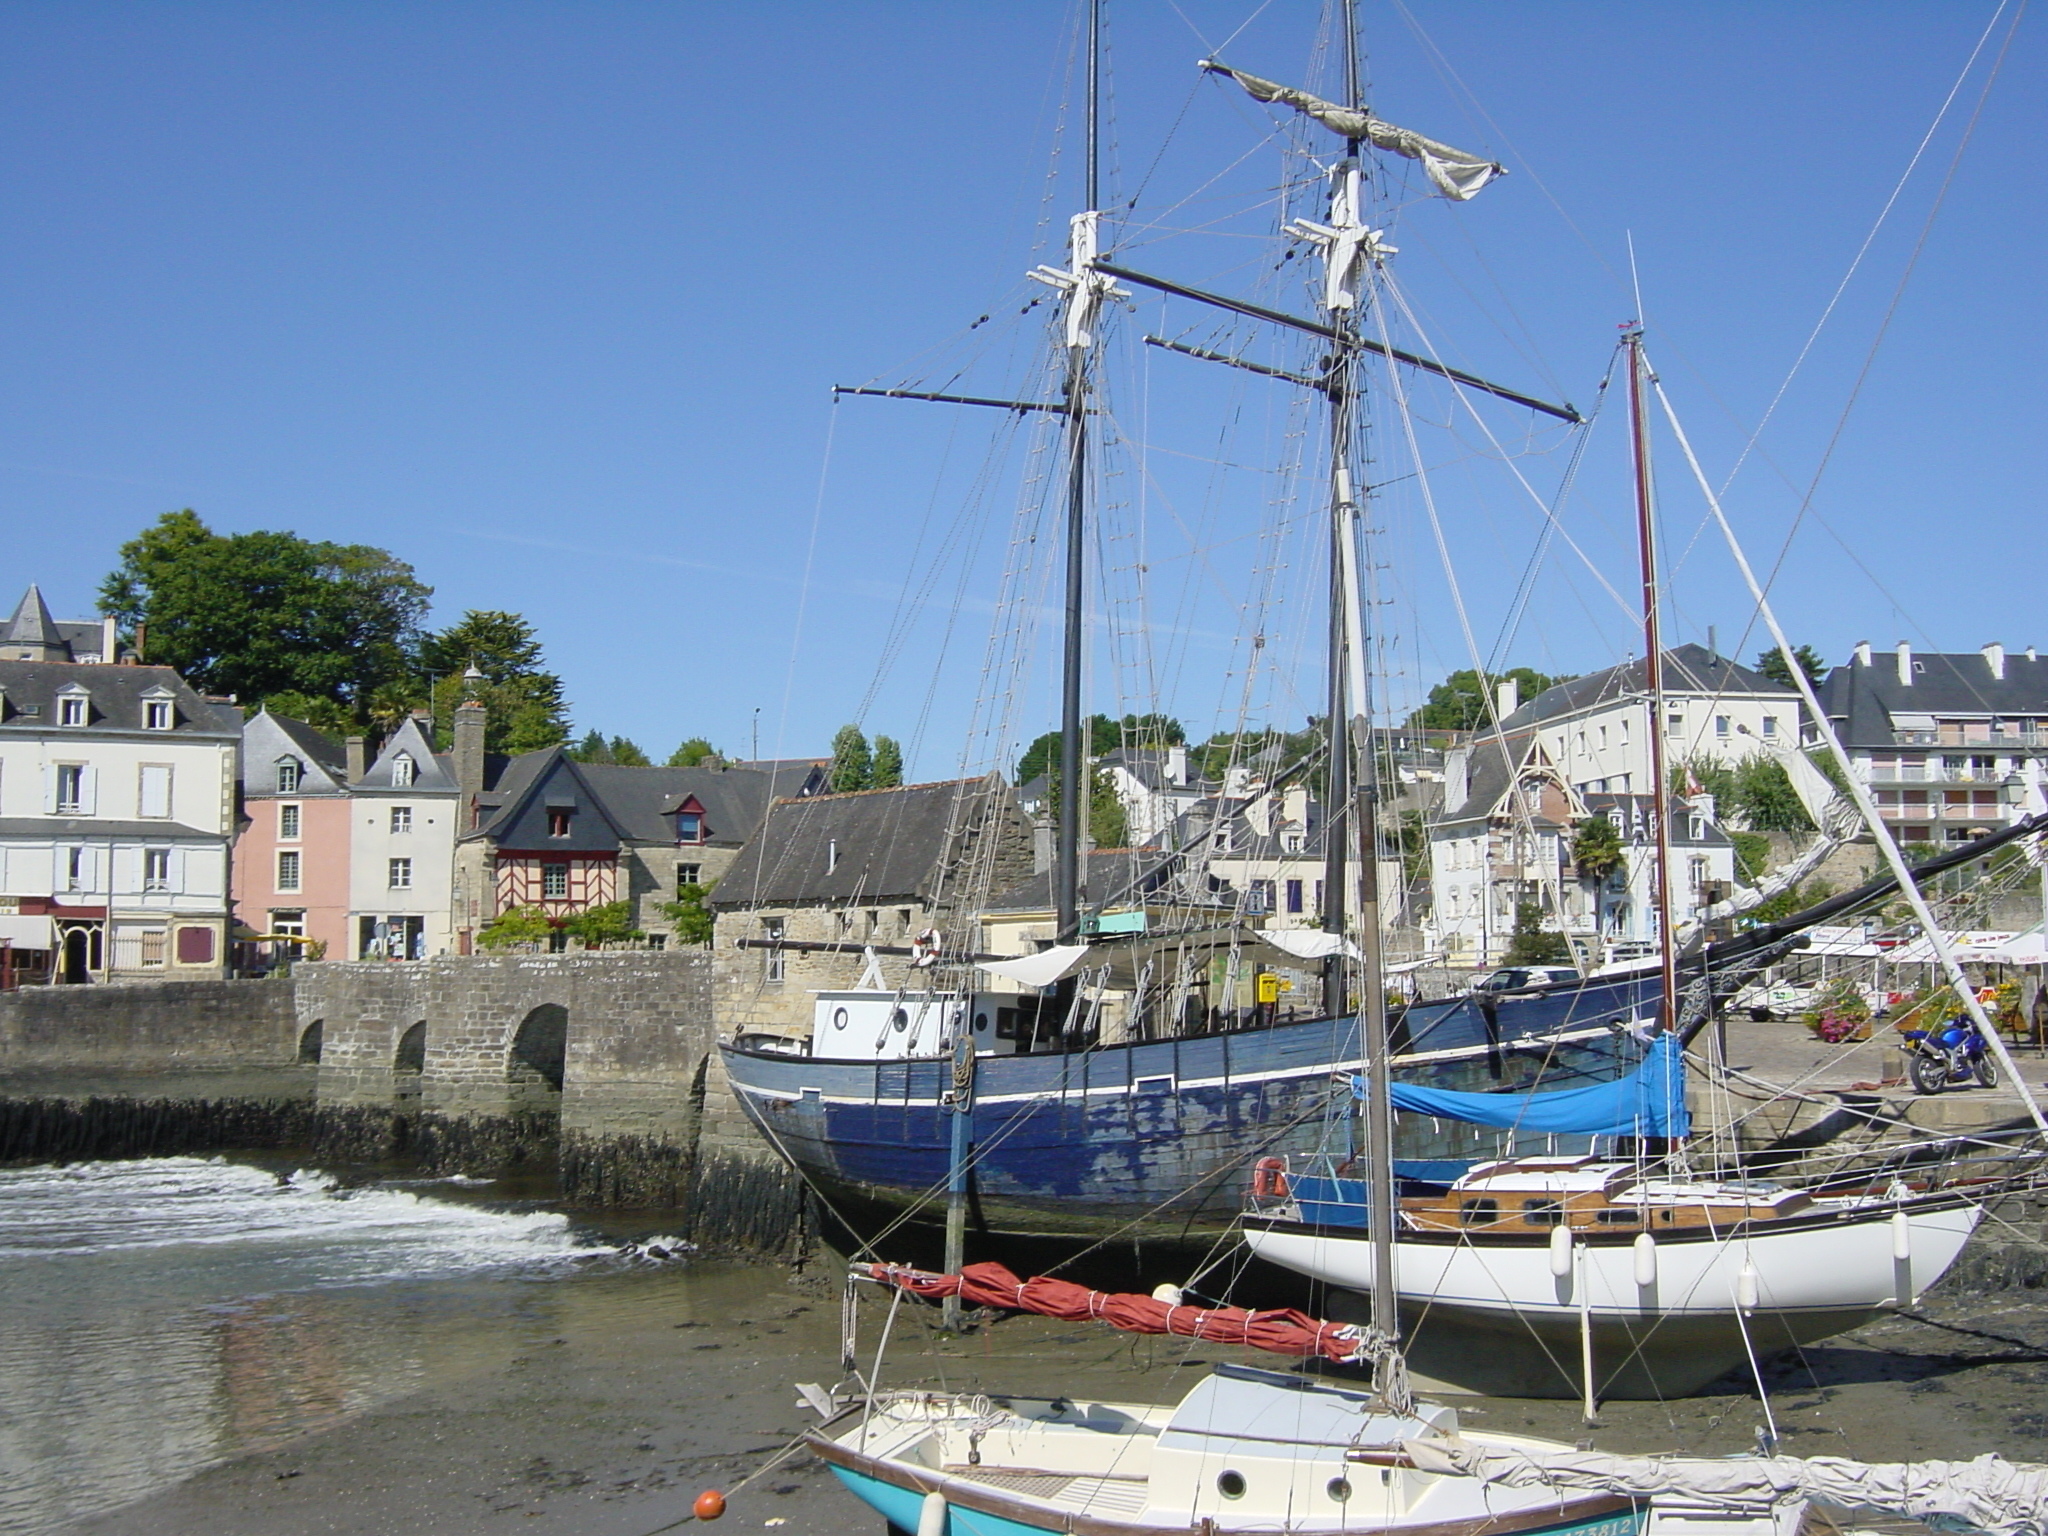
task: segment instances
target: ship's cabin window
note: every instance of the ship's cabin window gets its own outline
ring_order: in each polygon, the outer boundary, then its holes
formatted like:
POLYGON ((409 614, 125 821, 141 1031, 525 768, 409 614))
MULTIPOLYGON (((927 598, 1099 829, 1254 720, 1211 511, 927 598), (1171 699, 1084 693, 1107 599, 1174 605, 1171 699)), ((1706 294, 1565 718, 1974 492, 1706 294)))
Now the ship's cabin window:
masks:
POLYGON ((1540 1199, 1525 1199, 1522 1203, 1523 1220, 1528 1224, 1546 1226, 1560 1226, 1565 1220, 1564 1208, 1559 1201, 1540 1199))
POLYGON ((1464 1200, 1459 1209, 1459 1221, 1465 1225, 1485 1225, 1495 1223, 1498 1219, 1498 1202, 1490 1198, 1464 1200))
POLYGON ((1640 1210, 1626 1208, 1609 1208, 1598 1211, 1595 1218, 1598 1223, 1608 1225, 1640 1225, 1642 1218, 1640 1210))

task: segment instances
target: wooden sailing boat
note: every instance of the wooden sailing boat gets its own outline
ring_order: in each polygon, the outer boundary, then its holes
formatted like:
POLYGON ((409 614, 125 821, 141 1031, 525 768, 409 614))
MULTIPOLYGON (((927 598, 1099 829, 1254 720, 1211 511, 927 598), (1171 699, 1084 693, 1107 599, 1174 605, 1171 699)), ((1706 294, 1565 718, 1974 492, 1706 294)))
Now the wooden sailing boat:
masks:
MULTIPOLYGON (((1478 1166, 1437 1195, 1400 1201, 1394 1266, 1364 1230, 1376 1213, 1370 1195, 1309 1171, 1295 1190, 1281 1171, 1247 1221, 1246 1241, 1260 1257, 1342 1288, 1397 1295, 1411 1319, 1424 1320, 1427 1373, 1472 1390, 1515 1395, 1582 1395, 1589 1418, 1599 1396, 1662 1397, 1694 1391, 1744 1362, 1854 1328, 1890 1306, 1909 1306, 1956 1261, 2002 1181, 1891 1182, 1865 1193, 1824 1196, 1753 1181, 1700 1178, 1662 1155, 1631 1160, 1517 1159, 1478 1166)), ((1653 1051, 1665 1070, 1645 1080, 1636 1122, 1584 1094, 1479 1095, 1392 1090, 1394 1099, 1416 1113, 1594 1127, 1643 1145, 1682 1147, 1686 1131, 1680 1033, 1670 1010, 1676 972, 1667 789, 1654 823, 1662 985, 1653 1051), (1583 1097, 1590 1120, 1569 1118, 1583 1097)), ((1662 638, 1642 332, 1626 332, 1653 782, 1669 784, 1663 755, 1662 638)))
MULTIPOLYGON (((907 986, 820 997, 808 1051, 737 1041, 721 1047, 726 1073, 742 1105, 770 1142, 836 1209, 862 1226, 903 1216, 1006 1235, 1205 1244, 1234 1224, 1249 1163, 1327 1145, 1333 1082, 1364 1065, 1368 1038, 1388 1022, 1378 980, 1353 992, 1344 934, 1356 931, 1379 975, 1377 792, 1369 734, 1352 435, 1362 358, 1371 353, 1568 422, 1578 413, 1366 338, 1355 317, 1362 275, 1384 253, 1362 219, 1360 152, 1369 146, 1419 162, 1438 191, 1461 201, 1482 189, 1499 167, 1355 111, 1210 63, 1258 97, 1308 111, 1353 147, 1347 166, 1332 174, 1326 220, 1300 221, 1286 232, 1322 255, 1324 317, 1309 319, 1192 288, 1114 263, 1090 153, 1084 209, 1072 218, 1067 265, 1031 274, 1059 292, 1060 383, 1055 401, 1004 401, 915 391, 916 398, 1059 413, 1066 454, 1061 782, 1085 780, 1082 621, 1086 613, 1091 375, 1105 301, 1142 287, 1308 336, 1325 354, 1312 375, 1281 374, 1327 402, 1330 474, 1327 802, 1323 933, 1257 933, 1234 925, 1131 939, 1087 939, 1081 900, 1082 794, 1059 816, 1052 879, 1056 942, 1046 954, 976 967, 957 939, 907 986), (1278 964, 1321 966, 1323 1017, 1191 1036, 1164 1016, 1119 1044, 1094 1041, 1083 1026, 1093 985, 1133 990, 1154 960, 1189 968, 1228 946, 1260 947, 1278 964), (863 1009, 906 1020, 902 1030, 832 1028, 863 1009), (1028 984, 1026 996, 986 990, 990 971, 1028 984)), ((1639 1053, 1629 1028, 1663 1015, 1695 1030, 1788 941, 1742 940, 1690 958, 1684 968, 1419 1004, 1401 1011, 1391 1054, 1437 1078, 1526 1071, 1599 1078, 1628 1070, 1639 1053)))

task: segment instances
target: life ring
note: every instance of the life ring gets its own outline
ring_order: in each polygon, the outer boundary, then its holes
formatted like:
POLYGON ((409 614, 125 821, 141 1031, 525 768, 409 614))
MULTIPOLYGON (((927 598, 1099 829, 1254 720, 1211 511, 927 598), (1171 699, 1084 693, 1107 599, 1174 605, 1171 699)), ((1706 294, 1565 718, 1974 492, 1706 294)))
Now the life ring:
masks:
POLYGON ((1276 1156, 1259 1159, 1254 1165, 1251 1190, 1254 1200, 1276 1200, 1288 1198, 1289 1188, 1284 1161, 1276 1156))
POLYGON ((936 964, 939 958, 942 940, 937 930, 928 928, 918 934, 911 942, 911 965, 915 968, 928 968, 936 964))

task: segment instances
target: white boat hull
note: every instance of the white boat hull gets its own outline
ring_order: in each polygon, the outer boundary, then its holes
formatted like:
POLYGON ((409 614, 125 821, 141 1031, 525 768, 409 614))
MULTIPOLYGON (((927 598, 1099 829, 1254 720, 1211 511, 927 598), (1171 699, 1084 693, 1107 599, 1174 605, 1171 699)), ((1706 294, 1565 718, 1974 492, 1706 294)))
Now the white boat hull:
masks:
MULTIPOLYGON (((1569 1265, 1554 1266, 1551 1245, 1539 1239, 1456 1232, 1397 1238, 1394 1268, 1417 1372, 1451 1387, 1510 1395, 1579 1395, 1581 1330, 1592 1331, 1599 1397, 1665 1396, 1698 1389, 1745 1361, 1852 1329, 1890 1306, 1909 1304, 1953 1265, 1982 1216, 1977 1205, 1952 1204, 1908 1210, 1901 1235, 1889 1209, 1842 1213, 1745 1236, 1659 1234, 1647 1285, 1633 1234, 1600 1234, 1578 1245, 1569 1265)), ((1362 1233, 1255 1220, 1247 1223, 1246 1242, 1262 1258, 1349 1292, 1370 1293, 1373 1267, 1370 1243, 1362 1233)))

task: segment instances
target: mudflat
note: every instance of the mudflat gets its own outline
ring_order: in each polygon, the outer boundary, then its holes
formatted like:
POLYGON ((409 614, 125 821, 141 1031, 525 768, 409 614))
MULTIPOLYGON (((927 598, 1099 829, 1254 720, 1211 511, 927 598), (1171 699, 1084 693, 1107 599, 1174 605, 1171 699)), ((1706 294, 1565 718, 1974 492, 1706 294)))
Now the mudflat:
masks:
MULTIPOLYGON (((686 1518, 699 1490, 733 1487, 811 1423, 791 1384, 838 1379, 840 1320, 838 1273, 695 1264, 655 1271, 537 1283, 490 1349, 471 1349, 426 1376, 419 1388, 331 1425, 213 1467, 168 1490, 65 1528, 81 1536, 299 1536, 412 1532, 648 1536, 686 1518)), ((1988 1450, 2019 1460, 2048 1461, 2048 1292, 2020 1289, 1936 1294, 1914 1317, 1895 1316, 1766 1368, 1781 1445, 1787 1452, 1887 1459, 1969 1458, 1988 1450)), ((1214 1359, 1275 1359, 1028 1317, 1003 1317, 957 1339, 940 1336, 935 1312, 906 1302, 897 1319, 881 1385, 1170 1401, 1214 1359)), ((1736 1453, 1751 1448, 1765 1419, 1753 1384, 1730 1380, 1691 1400, 1609 1404, 1589 1430, 1572 1402, 1456 1399, 1469 1423, 1628 1452, 1736 1453)), ((879 1530, 880 1522, 801 1451, 735 1494, 720 1527, 783 1531, 787 1536, 879 1530)), ((870 1368, 886 1305, 870 1291, 860 1309, 861 1367, 870 1368)))

